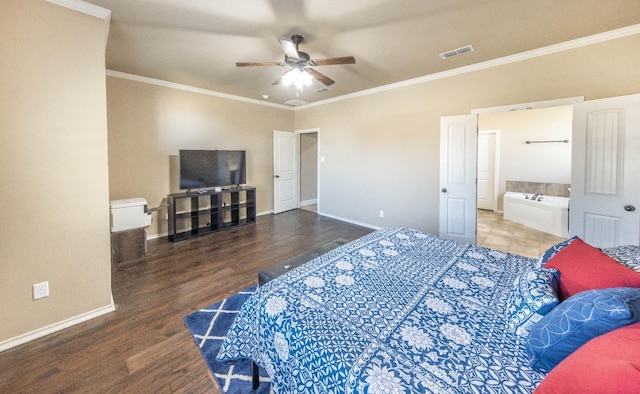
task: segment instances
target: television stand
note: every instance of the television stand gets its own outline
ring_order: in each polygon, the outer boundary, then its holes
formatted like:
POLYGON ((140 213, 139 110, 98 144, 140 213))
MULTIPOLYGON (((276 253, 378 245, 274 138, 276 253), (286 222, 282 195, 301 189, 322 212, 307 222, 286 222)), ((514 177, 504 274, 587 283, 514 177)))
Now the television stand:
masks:
POLYGON ((223 189, 219 191, 208 189, 167 195, 168 206, 168 238, 170 242, 175 242, 256 222, 256 188, 249 186, 243 186, 237 188, 223 189))

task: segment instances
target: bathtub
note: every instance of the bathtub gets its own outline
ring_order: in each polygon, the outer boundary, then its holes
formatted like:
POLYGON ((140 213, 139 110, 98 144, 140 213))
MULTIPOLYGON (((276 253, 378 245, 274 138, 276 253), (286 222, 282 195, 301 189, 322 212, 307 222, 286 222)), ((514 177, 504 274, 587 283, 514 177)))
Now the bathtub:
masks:
POLYGON ((541 201, 535 201, 531 200, 532 194, 516 192, 506 192, 503 198, 503 218, 562 238, 569 238, 569 198, 543 195, 541 201))

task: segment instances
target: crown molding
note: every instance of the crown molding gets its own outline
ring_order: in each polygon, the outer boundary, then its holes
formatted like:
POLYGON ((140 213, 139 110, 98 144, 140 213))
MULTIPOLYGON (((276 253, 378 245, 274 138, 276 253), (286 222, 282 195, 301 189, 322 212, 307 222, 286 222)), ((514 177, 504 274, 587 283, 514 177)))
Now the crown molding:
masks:
POLYGON ((76 11, 83 13, 90 16, 96 17, 104 21, 104 38, 105 50, 107 43, 111 18, 111 11, 105 8, 80 0, 44 0, 50 3, 76 11))
POLYGON ((303 105, 295 108, 295 110, 299 110, 364 96, 377 93, 420 84, 436 80, 504 65, 573 49, 633 35, 640 34, 640 23, 626 27, 577 39, 536 49, 500 58, 441 72, 365 90, 303 105))
POLYGON ((113 70, 107 70, 106 75, 111 77, 129 80, 153 85, 175 89, 201 94, 216 97, 248 103, 289 110, 293 110, 293 108, 285 105, 261 101, 256 99, 252 99, 244 97, 210 90, 172 82, 137 75, 113 70))
POLYGON ((569 97, 565 98, 532 102, 509 105, 504 106, 490 107, 474 109, 470 112, 473 114, 484 114, 505 112, 534 109, 571 105, 584 101, 584 96, 578 96, 574 97, 569 97))
POLYGON ((111 11, 102 7, 80 0, 45 0, 45 1, 70 9, 92 16, 105 20, 106 19, 110 19, 111 11))

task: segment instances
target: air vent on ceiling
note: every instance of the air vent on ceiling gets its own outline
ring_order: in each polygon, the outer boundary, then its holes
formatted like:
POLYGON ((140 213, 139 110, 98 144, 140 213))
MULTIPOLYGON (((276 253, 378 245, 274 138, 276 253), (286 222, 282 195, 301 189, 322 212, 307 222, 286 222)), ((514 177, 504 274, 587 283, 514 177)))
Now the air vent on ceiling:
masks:
POLYGON ((314 91, 314 92, 319 93, 323 93, 329 91, 330 91, 332 90, 328 87, 322 87, 320 88, 319 88, 315 90, 314 91))
POLYGON ((294 99, 286 102, 284 103, 291 106, 298 106, 308 104, 308 102, 301 100, 298 99, 294 99))
POLYGON ((442 53, 439 55, 442 59, 446 59, 460 55, 467 53, 474 52, 475 50, 473 46, 471 45, 467 45, 467 46, 456 49, 442 53))

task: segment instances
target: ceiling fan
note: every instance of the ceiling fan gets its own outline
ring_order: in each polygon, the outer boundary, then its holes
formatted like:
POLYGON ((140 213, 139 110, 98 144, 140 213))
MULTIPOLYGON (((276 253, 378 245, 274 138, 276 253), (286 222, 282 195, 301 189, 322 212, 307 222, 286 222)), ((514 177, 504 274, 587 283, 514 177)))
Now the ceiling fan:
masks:
MULTIPOLYGON (((299 35, 293 35, 290 41, 285 39, 277 39, 285 54, 284 62, 236 62, 236 67, 271 66, 283 66, 288 65, 299 72, 305 71, 313 78, 327 86, 332 85, 335 81, 311 67, 316 66, 347 64, 355 64, 355 58, 350 56, 322 59, 311 59, 308 53, 303 52, 298 49, 299 44, 305 39, 299 35)), ((276 80, 273 85, 281 84, 286 80, 286 76, 290 71, 276 80)))

